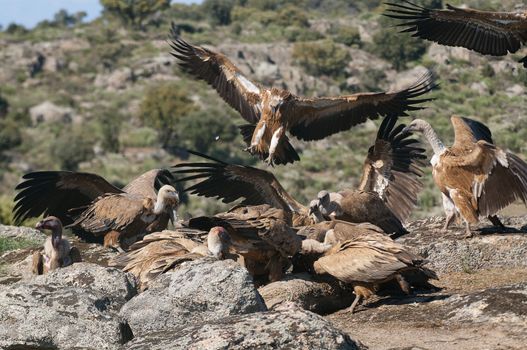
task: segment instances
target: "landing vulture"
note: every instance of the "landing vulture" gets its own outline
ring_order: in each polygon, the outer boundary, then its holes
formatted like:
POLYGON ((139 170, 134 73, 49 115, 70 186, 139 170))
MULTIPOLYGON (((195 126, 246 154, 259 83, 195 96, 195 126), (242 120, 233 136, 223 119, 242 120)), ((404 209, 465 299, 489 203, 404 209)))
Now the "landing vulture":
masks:
POLYGON ((150 234, 144 237, 143 240, 135 243, 130 247, 130 251, 119 255, 111 260, 109 265, 119 267, 125 271, 130 272, 136 276, 140 284, 141 291, 147 289, 149 285, 157 276, 173 269, 185 261, 189 261, 205 257, 211 255, 219 259, 223 259, 229 254, 230 242, 230 237, 224 228, 220 227, 212 227, 209 232, 180 227, 171 232, 167 230, 150 234), (202 236, 207 236, 207 246, 203 245, 198 238, 202 236))
POLYGON ((405 293, 411 293, 410 287, 406 281, 402 278, 401 273, 410 270, 420 270, 433 279, 438 279, 434 272, 423 267, 426 262, 423 258, 410 252, 401 245, 387 238, 379 239, 370 236, 360 237, 337 243, 327 250, 314 264, 314 269, 317 274, 328 274, 346 283, 350 283, 353 287, 356 297, 349 309, 352 314, 356 306, 361 299, 367 299, 375 293, 379 284, 395 279, 405 293))
POLYGON ((407 111, 421 110, 420 104, 431 100, 420 97, 436 87, 431 74, 427 74, 406 89, 392 92, 366 93, 333 97, 308 98, 297 96, 288 91, 277 88, 266 88, 250 81, 226 56, 201 47, 189 44, 179 36, 177 28, 173 25, 172 32, 172 55, 178 59, 179 64, 185 71, 210 84, 231 107, 237 111, 249 124, 240 126, 241 132, 248 147, 248 151, 271 164, 286 164, 300 159, 290 142, 286 132, 299 139, 306 141, 319 140, 336 133, 348 130, 354 126, 363 123, 368 119, 376 119, 380 116, 395 115, 406 115, 407 111))
MULTIPOLYGON (((83 210, 78 208, 86 208, 103 199, 107 203, 112 203, 107 209, 117 214, 117 206, 127 206, 128 201, 132 198, 144 198, 153 201, 157 201, 157 191, 164 185, 173 184, 173 176, 167 169, 156 169, 147 172, 135 179, 122 189, 114 186, 100 176, 89 173, 62 171, 43 171, 29 173, 23 176, 23 181, 15 188, 19 191, 15 198, 16 203, 13 210, 15 222, 19 224, 27 218, 42 216, 57 216, 67 227, 71 227, 74 233, 85 241, 103 243, 104 237, 85 229, 78 225, 72 225, 76 219, 82 214, 83 210)), ((151 232, 165 229, 173 213, 168 210, 157 217, 154 224, 150 224, 151 232)))
POLYGON ((478 223, 480 217, 489 217, 493 223, 502 224, 493 215, 518 199, 527 204, 527 164, 516 155, 498 148, 493 144, 491 132, 484 124, 471 119, 454 116, 450 119, 454 127, 455 141, 451 147, 446 147, 428 122, 416 119, 406 128, 410 131, 417 131, 422 132, 431 145, 434 153, 431 162, 433 169, 433 177, 442 194, 444 209, 447 216, 445 227, 445 231, 457 215, 461 215, 466 224, 466 237, 472 236, 470 225, 478 223))
POLYGON ((36 228, 41 231, 46 230, 51 230, 51 237, 48 237, 45 242, 43 251, 38 251, 33 254, 32 261, 32 272, 37 275, 41 275, 62 267, 68 266, 76 262, 80 262, 82 260, 79 250, 71 245, 68 240, 62 237, 63 226, 60 220, 54 216, 50 216, 37 223, 36 228))
MULTIPOLYGON (((421 168, 424 150, 418 147, 418 141, 411 138, 411 134, 402 131, 404 124, 396 126, 397 117, 386 117, 381 124, 375 143, 369 150, 364 165, 362 178, 358 190, 349 190, 341 192, 343 215, 336 217, 353 222, 370 222, 384 229, 386 233, 398 235, 406 233, 400 221, 407 219, 417 201, 417 195, 422 187, 419 178, 422 174, 421 168)), ((230 203, 243 197, 242 205, 256 205, 264 203, 283 210, 292 216, 293 226, 304 226, 320 221, 313 207, 308 208, 299 203, 286 192, 271 172, 247 166, 233 165, 193 152, 212 161, 210 162, 184 163, 176 165, 172 172, 176 175, 185 174, 185 178, 180 178, 176 181, 202 180, 184 190, 200 196, 222 198, 223 202, 230 203)), ((324 210, 325 201, 319 200, 315 208, 324 210)), ((330 219, 329 214, 325 219, 330 219)))
MULTIPOLYGON (((389 7, 385 15, 403 21, 399 26, 404 27, 403 32, 410 32, 416 37, 436 42, 443 45, 464 47, 486 55, 501 56, 516 52, 527 43, 527 11, 519 12, 498 12, 480 11, 467 8, 458 8, 447 4, 447 9, 429 9, 404 0, 399 3, 388 3, 389 7)), ((527 56, 520 60, 527 69, 527 56)))

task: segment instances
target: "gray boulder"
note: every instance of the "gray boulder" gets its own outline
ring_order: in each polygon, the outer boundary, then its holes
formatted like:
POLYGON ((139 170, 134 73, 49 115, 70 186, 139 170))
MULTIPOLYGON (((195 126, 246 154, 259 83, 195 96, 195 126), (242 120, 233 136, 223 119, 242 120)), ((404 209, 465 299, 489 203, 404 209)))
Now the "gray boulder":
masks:
POLYGON ((151 285, 149 289, 134 298, 124 305, 120 314, 129 324, 135 336, 141 336, 153 331, 159 331, 164 329, 179 328, 207 321, 217 320, 232 315, 237 315, 266 310, 265 304, 253 285, 252 279, 247 270, 231 260, 213 261, 207 259, 185 263, 178 269, 163 275, 151 285))
POLYGON ((74 117, 72 109, 68 107, 64 107, 58 106, 49 101, 46 101, 42 103, 31 108, 29 111, 31 119, 33 125, 37 125, 41 123, 59 122, 66 123, 71 123, 74 117))
POLYGON ((127 345, 126 349, 132 350, 147 349, 198 349, 202 350, 223 349, 237 350, 242 349, 364 349, 367 348, 350 338, 347 334, 335 328, 332 324, 315 314, 295 307, 293 308, 253 314, 233 316, 218 320, 171 331, 160 331, 136 338, 127 345))
POLYGON ((117 269, 102 267, 94 264, 78 263, 42 276, 38 276, 31 280, 18 282, 9 286, 0 286, 0 348, 13 349, 23 348, 40 349, 70 349, 74 348, 93 349, 117 349, 124 343, 133 337, 130 329, 127 324, 119 319, 118 312, 122 305, 138 292, 136 282, 132 276, 117 269))

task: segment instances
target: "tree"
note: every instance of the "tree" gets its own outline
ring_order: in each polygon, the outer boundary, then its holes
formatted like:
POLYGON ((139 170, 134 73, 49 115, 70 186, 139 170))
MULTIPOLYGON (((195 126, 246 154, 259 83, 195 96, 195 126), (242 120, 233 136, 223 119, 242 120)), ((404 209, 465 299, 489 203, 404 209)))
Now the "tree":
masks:
POLYGON ((205 0, 202 5, 204 10, 208 15, 212 23, 218 25, 227 25, 231 23, 231 14, 232 10, 235 5, 235 0, 205 0))
POLYGON ((136 26, 140 26, 145 18, 157 12, 168 8, 170 4, 170 0, 100 0, 100 2, 106 12, 115 15, 127 25, 136 26))
POLYGON ((78 169, 78 165, 82 162, 90 159, 94 157, 93 145, 93 141, 88 133, 81 129, 75 129, 68 127, 63 130, 53 144, 52 143, 51 152, 52 156, 59 161, 61 169, 72 171, 76 171, 78 169))
POLYGON ((330 40, 322 40, 324 41, 312 42, 304 42, 296 43, 293 48, 293 52, 292 56, 296 63, 304 68, 306 72, 312 75, 319 75, 321 74, 334 76, 338 76, 342 74, 350 58, 348 51, 330 40))

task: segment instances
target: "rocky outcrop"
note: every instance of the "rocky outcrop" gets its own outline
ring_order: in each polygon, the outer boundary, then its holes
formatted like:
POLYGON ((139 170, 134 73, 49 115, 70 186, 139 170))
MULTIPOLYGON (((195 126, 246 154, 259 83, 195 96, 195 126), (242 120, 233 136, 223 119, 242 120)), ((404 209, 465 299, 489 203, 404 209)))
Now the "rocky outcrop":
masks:
POLYGON ((229 349, 233 350, 250 349, 351 349, 367 349, 363 346, 319 316, 307 311, 294 307, 289 309, 229 317, 212 322, 208 322, 178 330, 152 333, 135 339, 125 347, 130 350, 163 349, 229 349))
POLYGON ((122 309, 120 314, 129 324, 136 336, 144 335, 154 331, 173 328, 181 328, 207 321, 213 321, 232 315, 238 315, 267 310, 265 304, 253 285, 252 279, 247 270, 231 260, 213 261, 207 259, 182 264, 177 270, 165 274, 152 284, 149 289, 129 301, 122 309))
POLYGON ((124 303, 137 293, 136 280, 130 275, 116 269, 105 268, 94 264, 79 263, 68 267, 56 270, 49 274, 35 277, 34 279, 0 287, 0 348, 11 349, 27 348, 44 349, 71 349, 75 348, 92 349, 117 349, 124 343, 133 337, 130 329, 126 323, 119 320, 118 311, 124 303))
POLYGON ((71 108, 67 107, 58 106, 49 101, 46 101, 42 103, 31 108, 29 111, 31 119, 33 125, 37 125, 41 123, 59 122, 66 123, 71 123, 74 117, 73 115, 73 111, 71 108))

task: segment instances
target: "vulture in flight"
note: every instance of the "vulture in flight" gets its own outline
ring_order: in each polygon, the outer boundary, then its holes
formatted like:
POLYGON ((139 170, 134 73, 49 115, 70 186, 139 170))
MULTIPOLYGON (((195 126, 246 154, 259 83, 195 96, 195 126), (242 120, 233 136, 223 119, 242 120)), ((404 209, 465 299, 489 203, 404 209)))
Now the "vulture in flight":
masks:
MULTIPOLYGON (((410 214, 417 201, 417 195, 422 187, 419 178, 422 174, 421 168, 425 150, 418 147, 418 141, 412 138, 410 133, 402 132, 404 124, 396 125, 397 117, 387 117, 382 121, 375 143, 369 150, 364 164, 362 178, 357 191, 344 191, 345 199, 341 206, 347 211, 343 219, 355 222, 370 222, 384 229, 386 233, 399 235, 406 232, 401 224, 410 214)), ((202 180, 184 190, 200 196, 222 198, 223 202, 230 203, 243 197, 242 205, 253 205, 266 204, 283 210, 291 216, 293 226, 297 227, 312 224, 321 220, 318 210, 324 206, 318 201, 312 202, 309 208, 299 203, 286 192, 271 172, 251 167, 229 164, 195 152, 191 152, 210 160, 210 162, 184 163, 176 165, 171 172, 177 175, 183 174, 188 176, 175 180, 179 182, 198 180, 202 180)))
POLYGON ((423 266, 427 262, 421 257, 414 254, 398 243, 385 236, 378 237, 378 233, 373 235, 359 236, 345 241, 341 241, 327 248, 323 255, 316 260, 313 266, 316 274, 328 274, 345 283, 350 283, 353 287, 356 297, 348 310, 352 313, 361 299, 366 299, 375 294, 380 284, 396 280, 401 288, 405 293, 410 294, 411 290, 409 285, 401 274, 416 271, 423 273, 430 279, 437 279, 437 274, 423 266))
MULTIPOLYGON (((392 18, 403 20, 398 26, 404 27, 403 32, 411 32, 416 37, 436 42, 443 45, 464 47, 485 55, 504 56, 510 53, 516 53, 521 47, 527 43, 527 11, 519 12, 496 12, 482 11, 466 8, 458 8, 447 4, 447 9, 429 9, 412 3, 408 1, 402 1, 398 3, 388 3, 389 7, 385 15, 392 18)), ((527 56, 520 60, 527 69, 527 56)))
POLYGON ((170 171, 163 169, 153 169, 139 176, 122 189, 114 186, 100 176, 89 173, 62 171, 42 171, 25 174, 21 183, 15 188, 19 191, 15 198, 14 218, 17 225, 28 218, 42 216, 55 216, 84 241, 102 243, 108 246, 120 246, 121 232, 125 232, 128 238, 165 229, 170 219, 175 220, 178 199, 174 188, 168 188, 159 196, 158 191, 165 185, 172 185, 174 179, 170 171), (154 211, 160 214, 152 215, 154 211))
POLYGON ((32 261, 32 272, 37 275, 41 275, 58 268, 68 266, 77 262, 81 262, 81 256, 79 251, 76 247, 72 247, 67 239, 62 238, 63 227, 61 221, 57 218, 53 216, 50 216, 37 223, 36 229, 43 231, 44 230, 51 230, 51 237, 49 237, 45 240, 43 252, 38 251, 33 254, 32 261))
POLYGON ((434 181, 442 193, 444 210, 447 217, 444 229, 446 230, 456 216, 460 215, 466 223, 466 237, 472 237, 470 225, 478 223, 480 217, 487 217, 496 225, 504 226, 494 214, 520 198, 527 205, 527 164, 516 155, 496 147, 493 143, 491 131, 483 124, 474 120, 457 116, 452 116, 451 121, 453 125, 455 137, 454 143, 451 147, 447 147, 442 143, 437 134, 428 122, 416 119, 406 129, 413 132, 422 132, 432 147, 434 154, 431 160, 434 181))
POLYGON ((208 256, 212 256, 218 259, 230 258, 229 251, 231 243, 230 237, 226 230, 222 227, 212 227, 209 232, 193 229, 180 227, 171 232, 167 230, 150 234, 146 236, 140 241, 133 244, 128 252, 118 255, 110 261, 109 265, 119 267, 125 271, 130 272, 136 276, 140 284, 141 291, 147 289, 149 285, 157 276, 173 269, 177 266, 184 262, 199 259, 208 256), (207 244, 206 246, 198 239, 202 236, 207 236, 207 244))
POLYGON ((336 133, 347 130, 370 119, 391 115, 406 115, 407 111, 421 110, 420 104, 432 100, 421 96, 436 87, 432 74, 425 75, 413 85, 405 89, 393 92, 361 93, 345 96, 308 98, 295 95, 289 91, 277 88, 266 88, 250 80, 225 56, 202 47, 190 45, 179 36, 177 27, 172 26, 172 54, 183 69, 197 78, 205 81, 212 86, 227 103, 238 112, 249 123, 240 127, 248 151, 271 164, 285 164, 299 160, 298 154, 290 143, 286 132, 299 139, 306 141, 319 140, 336 133))

